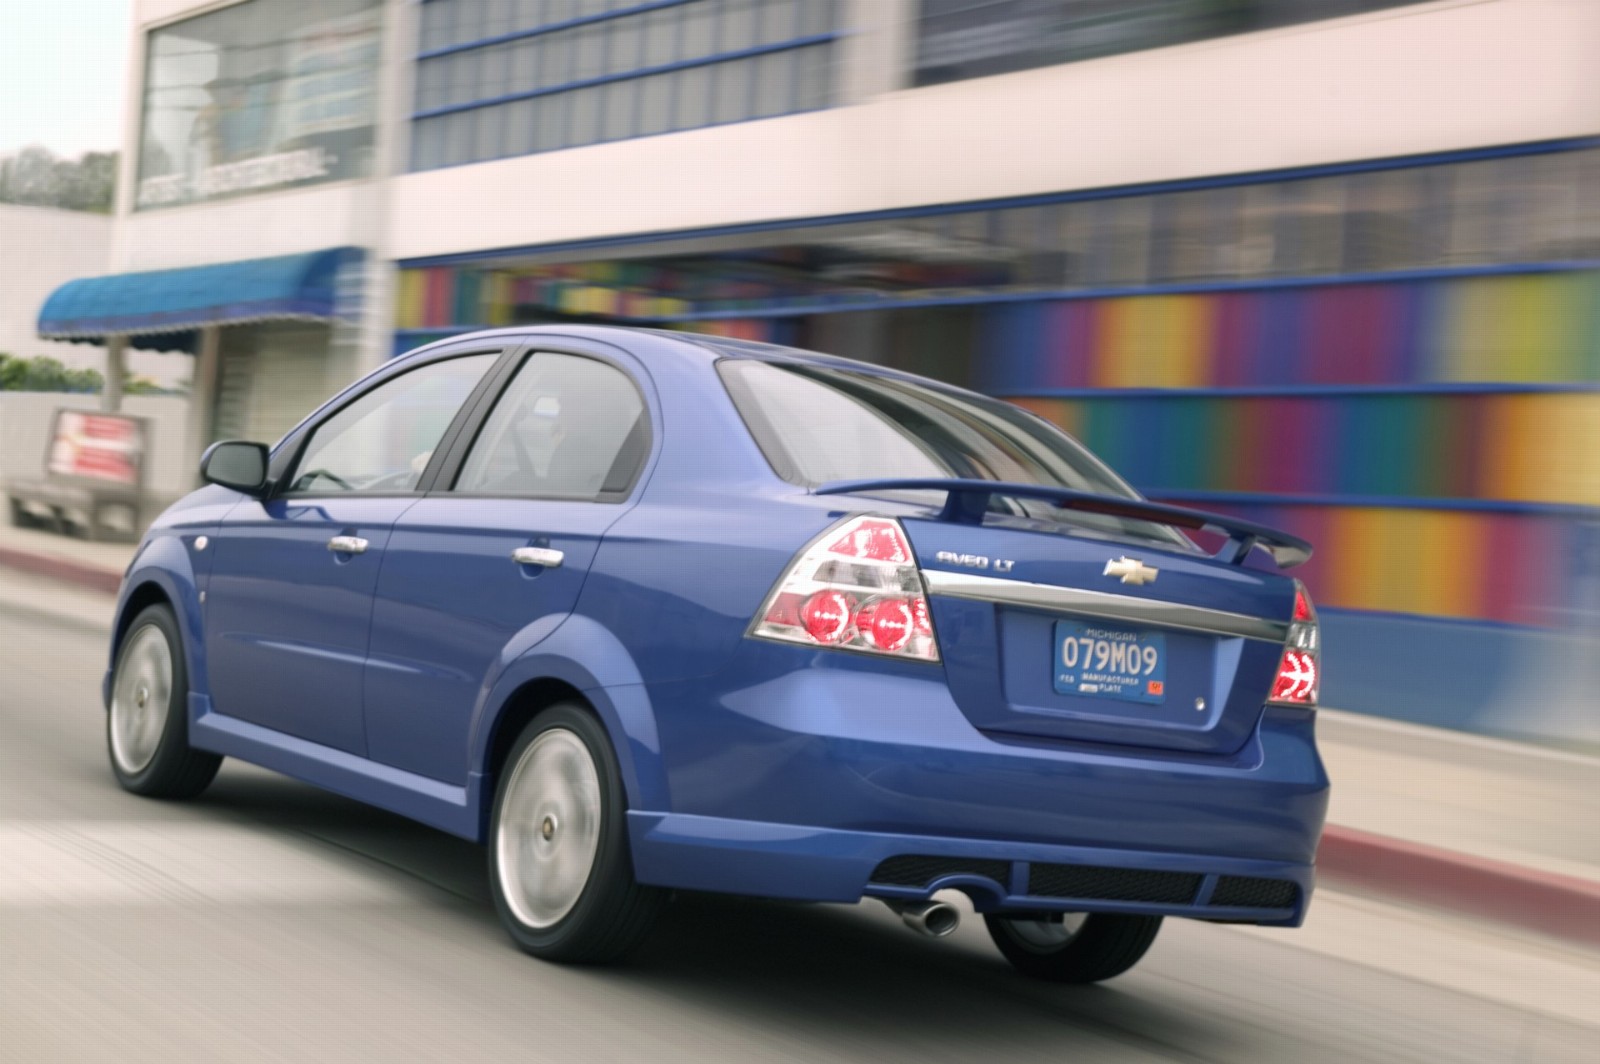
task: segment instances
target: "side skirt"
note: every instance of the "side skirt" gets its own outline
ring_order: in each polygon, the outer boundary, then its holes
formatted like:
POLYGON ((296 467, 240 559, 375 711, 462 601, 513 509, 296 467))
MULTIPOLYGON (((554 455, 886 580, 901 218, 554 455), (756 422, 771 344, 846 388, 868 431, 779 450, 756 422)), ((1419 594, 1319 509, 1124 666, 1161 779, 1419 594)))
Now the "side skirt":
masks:
POLYGON ((350 753, 287 735, 212 711, 208 697, 190 694, 190 741, 194 747, 234 758, 395 813, 473 841, 481 841, 480 810, 471 789, 459 787, 374 762, 350 753))

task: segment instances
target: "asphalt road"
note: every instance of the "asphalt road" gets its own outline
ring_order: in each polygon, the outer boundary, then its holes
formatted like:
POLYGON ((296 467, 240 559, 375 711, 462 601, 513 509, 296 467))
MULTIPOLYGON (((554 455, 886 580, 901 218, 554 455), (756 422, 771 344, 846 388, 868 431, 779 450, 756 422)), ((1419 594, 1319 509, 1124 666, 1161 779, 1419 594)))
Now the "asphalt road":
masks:
POLYGON ((575 970, 541 964, 511 948, 489 908, 481 849, 407 821, 233 762, 198 802, 156 803, 121 793, 106 767, 97 689, 104 644, 91 600, 73 621, 26 604, 62 597, 48 586, 0 574, 0 1061, 586 1061, 947 1061, 1428 1062, 1592 1062, 1600 1036, 1600 963, 1593 956, 1494 929, 1323 892, 1303 930, 1271 931, 1170 922, 1141 968, 1102 987, 1066 989, 1031 983, 1007 969, 975 919, 944 941, 918 939, 879 906, 806 906, 697 897, 679 899, 648 946, 623 968, 575 970))

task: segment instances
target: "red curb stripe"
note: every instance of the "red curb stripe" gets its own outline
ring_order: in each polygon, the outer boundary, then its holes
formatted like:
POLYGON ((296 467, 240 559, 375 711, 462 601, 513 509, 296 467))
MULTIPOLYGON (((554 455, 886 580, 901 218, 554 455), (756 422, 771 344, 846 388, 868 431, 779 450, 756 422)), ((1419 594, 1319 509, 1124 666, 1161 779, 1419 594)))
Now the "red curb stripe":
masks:
POLYGON ((1519 866, 1330 824, 1324 831, 1316 862, 1320 879, 1349 884, 1421 904, 1489 918, 1590 946, 1600 946, 1600 882, 1519 866))
POLYGON ((118 594, 122 580, 121 573, 54 556, 0 547, 0 565, 112 595, 118 594))

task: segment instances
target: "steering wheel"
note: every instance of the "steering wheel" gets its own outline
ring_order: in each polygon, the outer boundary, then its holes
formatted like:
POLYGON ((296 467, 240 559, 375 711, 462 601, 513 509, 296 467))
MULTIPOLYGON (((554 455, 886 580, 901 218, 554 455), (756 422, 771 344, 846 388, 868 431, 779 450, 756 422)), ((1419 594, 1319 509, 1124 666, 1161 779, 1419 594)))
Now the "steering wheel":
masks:
POLYGON ((343 490, 350 491, 358 490, 353 484, 321 467, 304 472, 297 480, 297 485, 308 485, 317 479, 324 479, 330 481, 343 490))

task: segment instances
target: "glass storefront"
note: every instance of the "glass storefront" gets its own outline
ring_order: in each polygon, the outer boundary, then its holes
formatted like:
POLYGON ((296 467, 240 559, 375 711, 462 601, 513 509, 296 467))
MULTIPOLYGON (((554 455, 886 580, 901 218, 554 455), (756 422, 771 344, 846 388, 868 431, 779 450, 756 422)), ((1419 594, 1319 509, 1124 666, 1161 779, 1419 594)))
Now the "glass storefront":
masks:
POLYGON ((266 190, 367 176, 372 168, 377 72, 380 59, 381 0, 250 0, 155 30, 149 33, 135 207, 145 209, 238 196, 266 190))
POLYGON ((916 51, 914 82, 918 87, 1191 42, 1416 3, 1424 0, 921 0, 915 29, 916 51))

